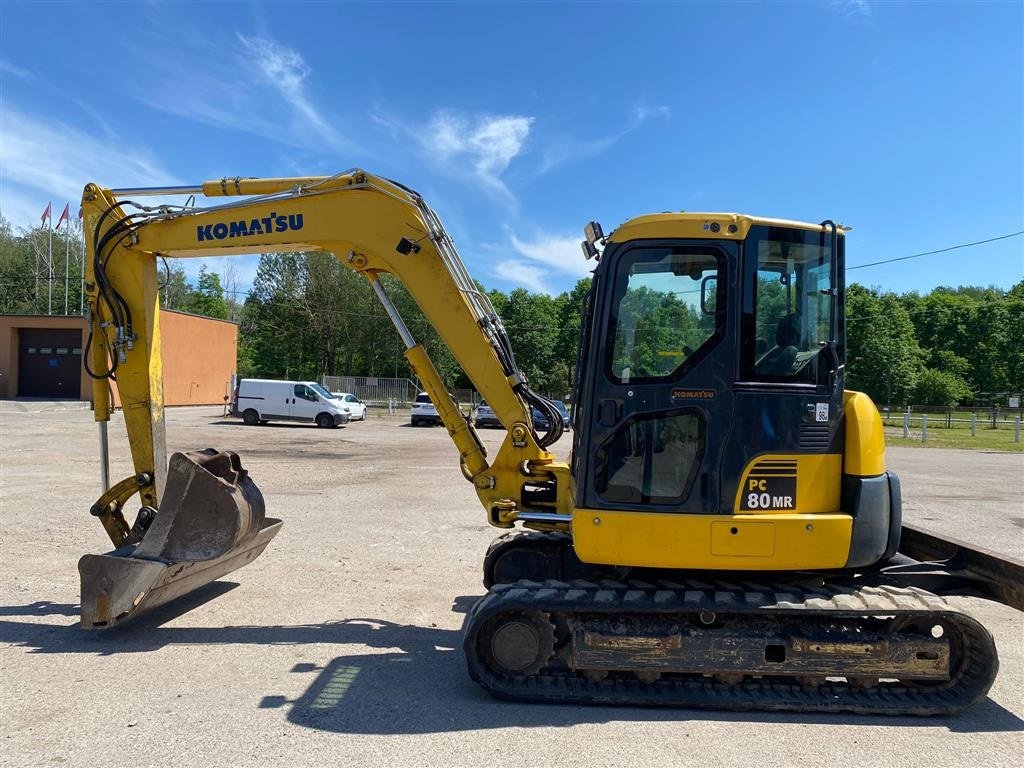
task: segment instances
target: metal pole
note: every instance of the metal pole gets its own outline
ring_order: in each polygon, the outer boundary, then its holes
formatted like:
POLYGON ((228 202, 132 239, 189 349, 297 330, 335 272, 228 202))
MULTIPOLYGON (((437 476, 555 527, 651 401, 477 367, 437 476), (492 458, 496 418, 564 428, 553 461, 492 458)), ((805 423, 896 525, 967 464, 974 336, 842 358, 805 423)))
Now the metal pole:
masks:
POLYGON ((35 285, 33 299, 33 313, 39 312, 39 289, 38 285, 40 274, 39 259, 40 261, 40 250, 36 244, 34 236, 32 239, 35 256, 35 270, 34 274, 35 280, 35 285))
POLYGON ((1022 422, 1021 415, 1018 414, 1016 418, 1015 424, 1014 443, 1021 443, 1021 434, 1022 422))
POLYGON ((903 437, 907 440, 910 436, 910 414, 909 409, 904 411, 903 426, 903 437))
POLYGON ((82 234, 81 255, 81 282, 80 305, 80 315, 84 315, 85 276, 85 245, 84 222, 81 230, 82 234))
POLYGON ((64 313, 66 317, 69 312, 69 255, 70 239, 69 234, 70 224, 66 220, 65 227, 65 242, 66 246, 65 261, 65 292, 64 313))
POLYGON ((922 442, 927 442, 927 413, 922 413, 922 442))
POLYGON ((891 357, 888 357, 887 384, 887 397, 886 402, 887 412, 891 411, 891 375, 892 361, 891 357))
POLYGON ((973 411, 971 417, 971 436, 976 437, 977 414, 976 411, 973 411))
POLYGON ((376 275, 368 275, 368 279, 379 300, 385 309, 407 349, 411 349, 416 343, 400 315, 388 296, 376 275))
MULTIPOLYGON (((110 190, 115 196, 142 195, 147 195, 151 196, 160 195, 200 195, 205 193, 202 185, 184 185, 182 186, 171 186, 128 188, 119 188, 110 190)), ((232 183, 235 180, 226 180, 232 183)))
POLYGON ((100 442, 100 462, 101 494, 106 492, 110 488, 109 478, 109 453, 107 423, 106 421, 98 421, 100 442))
POLYGON ((52 315, 52 296, 53 276, 52 243, 53 228, 52 230, 52 216, 49 231, 48 262, 48 315, 52 315))

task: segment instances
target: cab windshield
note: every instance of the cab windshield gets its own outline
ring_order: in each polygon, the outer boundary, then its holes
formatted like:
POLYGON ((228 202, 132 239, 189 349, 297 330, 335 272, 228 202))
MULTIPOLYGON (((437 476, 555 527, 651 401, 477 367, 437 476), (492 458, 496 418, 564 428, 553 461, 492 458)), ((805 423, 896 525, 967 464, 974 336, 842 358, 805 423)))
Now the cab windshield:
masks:
POLYGON ((724 295, 718 291, 719 279, 725 259, 723 253, 713 244, 633 247, 618 262, 615 286, 614 307, 609 330, 607 366, 611 378, 620 384, 640 383, 679 378, 714 346, 724 330, 724 295), (711 295, 708 302, 701 300, 704 295, 711 295))

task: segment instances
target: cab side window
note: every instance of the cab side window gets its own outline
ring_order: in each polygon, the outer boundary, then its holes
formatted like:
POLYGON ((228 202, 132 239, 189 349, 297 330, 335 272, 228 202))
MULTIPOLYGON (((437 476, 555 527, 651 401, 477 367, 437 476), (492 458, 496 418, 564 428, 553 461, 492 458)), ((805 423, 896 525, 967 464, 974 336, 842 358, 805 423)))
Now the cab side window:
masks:
POLYGON ((706 449, 706 429, 703 415, 698 409, 681 409, 677 411, 644 415, 628 421, 598 449, 596 456, 596 490, 605 501, 620 504, 679 504, 688 497, 706 449))
POLYGON ((831 321, 835 292, 831 283, 831 249, 822 242, 819 234, 810 232, 796 236, 786 232, 787 239, 772 239, 769 229, 767 236, 751 238, 748 245, 750 255, 756 258, 753 285, 753 340, 745 339, 744 373, 750 379, 814 384, 819 380, 820 350, 833 336, 831 321))

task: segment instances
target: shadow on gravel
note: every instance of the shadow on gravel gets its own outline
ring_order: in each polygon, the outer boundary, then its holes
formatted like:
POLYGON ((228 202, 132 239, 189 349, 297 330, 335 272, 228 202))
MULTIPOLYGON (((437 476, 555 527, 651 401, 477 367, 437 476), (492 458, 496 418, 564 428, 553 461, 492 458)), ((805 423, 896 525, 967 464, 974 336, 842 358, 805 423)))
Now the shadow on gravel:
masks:
POLYGON ((10 606, 0 606, 0 616, 40 616, 51 615, 78 616, 80 606, 76 604, 55 603, 50 601, 37 601, 31 604, 10 606))
MULTIPOLYGON (((83 653, 106 655, 155 651, 170 645, 361 645, 388 651, 338 656, 326 665, 298 663, 289 672, 312 677, 304 693, 294 700, 271 692, 258 703, 262 709, 288 708, 287 720, 303 727, 349 734, 424 734, 510 727, 566 727, 584 723, 627 722, 677 722, 796 723, 834 726, 939 727, 955 733, 1024 732, 1024 720, 988 698, 960 716, 929 718, 759 712, 722 712, 698 710, 509 703, 492 698, 469 679, 464 661, 461 630, 397 624, 376 619, 354 618, 318 624, 286 626, 162 627, 164 623, 239 586, 230 582, 216 582, 139 618, 127 626, 101 632, 85 632, 74 625, 0 620, 0 641, 42 653, 83 653)), ((0 608, 0 616, 77 615, 78 605, 43 602, 0 608)), ((460 596, 454 599, 452 612, 467 614, 480 596, 460 596)))

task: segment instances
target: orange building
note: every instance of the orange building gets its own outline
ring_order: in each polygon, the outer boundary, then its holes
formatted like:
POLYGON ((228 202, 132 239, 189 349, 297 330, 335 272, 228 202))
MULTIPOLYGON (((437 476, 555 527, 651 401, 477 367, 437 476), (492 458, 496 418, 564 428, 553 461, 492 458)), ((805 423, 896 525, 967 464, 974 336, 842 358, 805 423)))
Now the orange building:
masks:
MULTIPOLYGON (((0 315, 0 399, 19 397, 92 400, 92 380, 85 372, 81 361, 89 330, 83 317, 71 316, 0 315)), ((236 323, 161 309, 160 316, 164 379, 164 401, 166 405, 201 405, 222 404, 236 366, 238 327, 236 323)), ((114 404, 119 404, 114 383, 114 404)))

